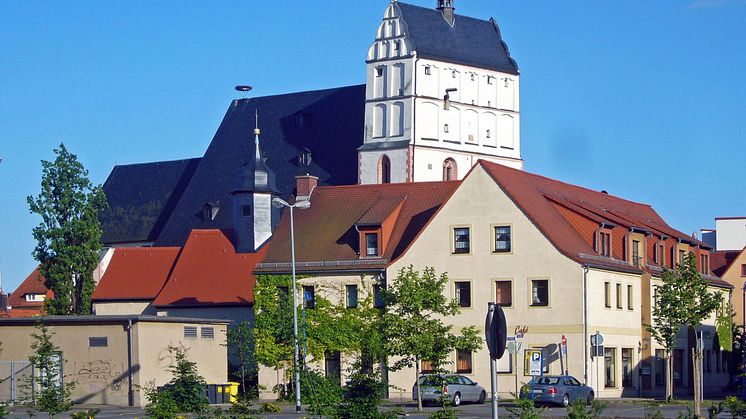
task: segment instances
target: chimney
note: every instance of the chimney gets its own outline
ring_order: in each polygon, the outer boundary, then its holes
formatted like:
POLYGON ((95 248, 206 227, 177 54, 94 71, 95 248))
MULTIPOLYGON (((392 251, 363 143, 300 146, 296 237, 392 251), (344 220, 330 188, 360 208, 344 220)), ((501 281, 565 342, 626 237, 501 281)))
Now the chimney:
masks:
POLYGON ((455 16, 455 12, 454 1, 456 0, 438 0, 437 10, 440 10, 443 15, 444 19, 452 26, 454 25, 455 16))
POLYGON ((309 200, 313 191, 316 187, 318 183, 318 177, 308 174, 300 176, 296 176, 296 200, 299 201, 305 200, 309 200))

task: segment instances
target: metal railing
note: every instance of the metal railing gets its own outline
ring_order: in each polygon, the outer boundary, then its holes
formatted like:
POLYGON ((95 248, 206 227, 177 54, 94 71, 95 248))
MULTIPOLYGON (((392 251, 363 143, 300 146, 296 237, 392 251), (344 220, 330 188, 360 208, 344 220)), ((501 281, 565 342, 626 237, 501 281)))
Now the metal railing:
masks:
POLYGON ((0 402, 4 402, 15 403, 29 400, 34 398, 34 389, 35 385, 34 380, 35 375, 33 365, 28 361, 0 361, 0 402))

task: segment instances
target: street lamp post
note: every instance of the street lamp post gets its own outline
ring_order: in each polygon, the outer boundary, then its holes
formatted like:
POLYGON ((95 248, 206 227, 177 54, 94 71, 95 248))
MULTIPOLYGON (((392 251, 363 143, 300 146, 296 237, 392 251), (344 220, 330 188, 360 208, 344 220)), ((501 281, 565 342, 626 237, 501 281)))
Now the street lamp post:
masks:
POLYGON ((745 280, 742 290, 742 318, 741 349, 741 365, 742 387, 742 400, 746 400, 746 332, 746 282, 745 280))
POLYGON ((272 205, 276 208, 286 207, 289 208, 290 214, 291 255, 292 283, 293 326, 294 346, 295 394, 296 392, 296 412, 301 413, 301 396, 300 377, 298 328, 297 309, 296 269, 295 258, 294 227, 293 212, 294 208, 305 209, 310 207, 310 201, 305 200, 299 201, 292 205, 279 198, 272 199, 272 205))

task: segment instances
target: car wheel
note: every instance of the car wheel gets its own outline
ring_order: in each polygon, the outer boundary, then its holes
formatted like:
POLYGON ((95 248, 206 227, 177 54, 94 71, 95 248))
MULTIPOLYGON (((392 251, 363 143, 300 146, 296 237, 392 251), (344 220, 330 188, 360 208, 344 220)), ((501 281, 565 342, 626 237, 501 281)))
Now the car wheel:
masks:
POLYGON ((587 399, 587 403, 590 404, 594 399, 594 392, 592 391, 591 390, 588 394, 587 399))
POLYGON ((482 391, 478 400, 479 405, 480 404, 484 404, 486 397, 486 392, 484 391, 482 391))
POLYGON ((562 406, 567 407, 569 404, 569 397, 566 393, 563 397, 562 402, 562 406))
POLYGON ((461 398, 460 393, 455 393, 452 400, 452 405, 455 406, 459 406, 461 403, 461 398))

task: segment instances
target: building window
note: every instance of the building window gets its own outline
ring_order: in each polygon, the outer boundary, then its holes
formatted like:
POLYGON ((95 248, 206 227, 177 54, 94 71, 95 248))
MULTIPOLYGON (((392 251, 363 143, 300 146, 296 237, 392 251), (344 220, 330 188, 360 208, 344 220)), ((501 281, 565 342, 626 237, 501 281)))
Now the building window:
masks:
POLYGON ((700 257, 700 263, 701 273, 706 275, 709 274, 709 255, 705 254, 701 254, 700 257))
POLYGON ((600 256, 611 257, 611 233, 601 232, 599 234, 599 252, 600 256))
POLYGON ((611 308, 611 296, 610 294, 611 290, 609 281, 604 283, 605 291, 605 307, 607 308, 611 308))
POLYGON ((454 248, 453 253, 460 254, 468 254, 470 251, 470 227, 458 227, 453 229, 454 239, 454 248))
POLYGON ((197 327, 195 326, 184 326, 184 337, 187 338, 197 338, 197 327))
POLYGON ((531 287, 532 291, 531 298, 531 306, 549 306, 549 287, 548 280, 543 279, 541 280, 531 280, 531 287))
POLYGON ((249 205, 241 205, 241 212, 243 217, 250 217, 251 215, 251 206, 249 205))
POLYGON ((431 75, 431 67, 429 66, 425 66, 424 71, 425 75, 431 75))
POLYGON ((430 373, 434 372, 434 367, 431 361, 426 360, 422 360, 421 363, 421 373, 430 373))
POLYGON ((705 350, 704 353, 704 368, 707 373, 711 373, 712 372, 711 359, 711 351, 709 350, 705 350))
POLYGON ((378 237, 378 233, 365 233, 366 252, 365 252, 366 256, 379 256, 378 237))
POLYGON ((457 71, 453 70, 455 71, 452 71, 452 78, 455 78, 453 79, 457 78, 457 73, 458 75, 457 71))
POLYGON ((632 363, 633 350, 630 348, 621 348, 622 370, 622 387, 632 387, 632 381, 633 361, 632 363))
POLYGON ((356 308, 358 305, 358 286, 353 284, 351 285, 346 285, 346 304, 348 308, 356 308))
POLYGON ((457 349, 456 353, 457 357, 456 370, 457 373, 472 373, 472 351, 457 349))
POLYGON ((673 381, 674 385, 682 386, 683 381, 683 355, 684 351, 680 349, 674 349, 673 358, 673 381))
POLYGON ((460 282, 455 282, 455 289, 456 299, 458 303, 459 307, 471 307, 471 286, 470 282, 462 281, 460 282))
POLYGON ((632 261, 634 266, 639 267, 641 266, 642 261, 640 255, 640 241, 636 240, 632 240, 632 261))
POLYGON ((45 299, 45 294, 26 294, 24 295, 26 303, 27 302, 43 302, 45 299))
POLYGON ((108 337, 89 337, 89 347, 108 347, 108 337))
POLYGON ((400 47, 400 40, 399 42, 398 40, 394 42, 394 49, 395 51, 399 51, 400 47))
POLYGON ((634 309, 633 290, 633 286, 631 285, 627 285, 627 306, 628 310, 632 310, 634 309))
POLYGON ((741 267, 741 277, 746 276, 746 264, 742 264, 741 267))
POLYGON ((386 184, 391 182, 391 166, 390 159, 385 155, 383 155, 380 160, 379 165, 379 183, 386 184))
POLYGON ((447 181, 452 180, 457 180, 457 166, 455 160, 449 158, 444 161, 443 166, 443 180, 447 181))
POLYGON ((608 348, 604 348, 604 384, 606 388, 613 388, 617 386, 616 377, 616 352, 615 348, 610 348, 606 347, 608 348))
POLYGON ((315 308, 315 290, 314 286, 303 286, 303 307, 309 309, 315 308))
POLYGON ((494 77, 492 76, 488 76, 487 79, 487 83, 491 85, 494 84, 494 77))
POLYGON ((486 138, 489 138, 487 139, 491 138, 491 130, 487 129, 486 132, 486 138))
POLYGON ((373 285, 374 301, 374 307, 377 308, 383 308, 385 304, 382 286, 378 284, 373 285))
POLYGON ((330 380, 332 380, 338 384, 341 384, 341 353, 338 351, 325 351, 324 355, 325 365, 325 377, 330 380))
POLYGON ((679 250, 678 255, 679 253, 678 264, 679 264, 683 263, 685 259, 686 255, 686 251, 684 250, 679 250))
POLYGON ((444 124, 444 128, 443 129, 444 133, 449 133, 449 126, 448 124, 444 124))
POLYGON ((214 339, 214 328, 212 327, 201 327, 201 338, 204 339, 214 339))
POLYGON ((504 307, 508 307, 512 306, 512 281, 506 280, 500 280, 496 282, 496 304, 504 307))
POLYGON ((383 75, 383 67, 376 67, 376 76, 378 77, 382 77, 383 75))
POLYGON ((661 387, 665 385, 665 354, 664 350, 660 349, 655 349, 655 386, 657 387, 661 387))
POLYGON ((617 309, 621 309, 623 308, 622 303, 622 284, 616 284, 616 307, 617 309))
POLYGON ((494 226, 495 245, 494 252, 511 252, 511 226, 494 226))

